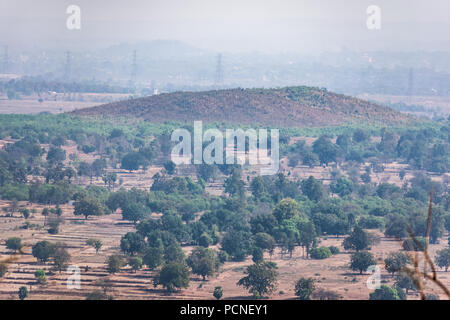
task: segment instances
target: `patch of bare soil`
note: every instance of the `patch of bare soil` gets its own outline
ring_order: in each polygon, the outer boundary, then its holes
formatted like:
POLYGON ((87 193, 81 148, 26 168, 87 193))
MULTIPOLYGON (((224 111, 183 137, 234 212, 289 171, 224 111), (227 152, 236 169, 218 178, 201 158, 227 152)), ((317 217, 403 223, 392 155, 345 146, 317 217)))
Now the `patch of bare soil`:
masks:
MULTIPOLYGON (((133 225, 121 220, 120 213, 99 217, 90 217, 86 220, 72 214, 73 208, 67 204, 63 208, 64 223, 59 234, 50 236, 45 229, 19 229, 26 221, 17 215, 13 217, 0 216, 0 232, 2 240, 14 236, 22 238, 26 245, 22 253, 14 255, 4 246, 4 241, 0 242, 0 261, 9 260, 8 272, 0 281, 0 299, 16 299, 19 287, 25 285, 30 289, 30 299, 84 299, 87 294, 95 289, 102 289, 96 282, 100 279, 109 279, 113 286, 107 291, 117 299, 213 299, 212 294, 216 286, 222 286, 225 299, 247 299, 251 295, 235 283, 243 276, 244 269, 253 263, 250 258, 242 262, 226 262, 219 273, 206 281, 202 281, 200 276, 192 275, 189 288, 181 290, 169 296, 161 287, 153 287, 154 271, 144 269, 134 273, 127 267, 120 273, 113 275, 107 274, 105 261, 109 255, 119 253, 120 238, 127 232, 135 230, 133 225), (69 289, 66 282, 72 273, 51 271, 51 264, 39 264, 31 254, 31 245, 42 240, 65 243, 72 257, 71 264, 81 269, 81 289, 69 289), (46 270, 48 277, 47 285, 37 285, 33 272, 40 269, 46 270), (100 238, 104 245, 98 254, 84 242, 89 238, 100 238)), ((359 275, 349 269, 350 252, 345 252, 341 246, 343 238, 328 237, 322 239, 321 245, 340 247, 341 253, 324 260, 304 259, 301 248, 297 247, 291 259, 286 255, 282 256, 278 248, 272 257, 266 254, 265 259, 275 261, 278 266, 279 276, 278 289, 269 297, 273 299, 295 299, 294 289, 295 281, 302 277, 311 277, 315 279, 317 287, 333 291, 341 295, 343 299, 368 299, 370 291, 366 285, 369 274, 359 275)), ((380 243, 374 246, 371 251, 374 255, 381 270, 382 283, 393 284, 393 278, 384 269, 383 259, 392 251, 399 251, 401 246, 400 242, 382 237, 380 243)), ((38 211, 27 221, 41 227, 44 223, 44 218, 40 213, 43 207, 36 205, 30 205, 38 211)), ((450 285, 450 273, 439 271, 438 276, 446 285, 450 285)), ((433 257, 437 250, 445 247, 445 240, 439 244, 430 246, 430 252, 433 257)), ((410 294, 407 299, 417 299, 418 295, 410 294)), ((2 201, 0 207, 8 205, 8 202, 2 201)), ((187 254, 193 247, 185 247, 187 254)), ((430 288, 436 293, 440 293, 438 289, 430 288)))

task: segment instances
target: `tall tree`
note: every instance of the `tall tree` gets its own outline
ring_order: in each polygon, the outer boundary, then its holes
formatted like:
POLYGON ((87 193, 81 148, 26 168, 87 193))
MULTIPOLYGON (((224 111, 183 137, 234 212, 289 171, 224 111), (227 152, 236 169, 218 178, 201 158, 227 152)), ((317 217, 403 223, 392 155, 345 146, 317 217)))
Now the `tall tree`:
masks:
POLYGON ((251 292, 255 298, 258 298, 271 293, 276 289, 278 273, 276 264, 272 262, 263 262, 261 263, 254 264, 248 267, 245 272, 246 276, 240 279, 237 283, 238 286, 242 286, 251 292))

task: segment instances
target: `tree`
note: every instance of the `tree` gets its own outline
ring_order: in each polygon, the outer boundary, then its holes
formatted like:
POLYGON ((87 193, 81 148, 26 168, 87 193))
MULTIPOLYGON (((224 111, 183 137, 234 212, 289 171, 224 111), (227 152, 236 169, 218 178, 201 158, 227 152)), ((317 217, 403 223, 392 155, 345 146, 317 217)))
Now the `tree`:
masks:
POLYGON ((140 233, 134 232, 129 232, 126 234, 121 238, 120 245, 122 251, 128 254, 133 255, 137 253, 143 252, 146 247, 146 243, 144 238, 140 233))
POLYGON ((19 288, 18 295, 19 299, 22 300, 23 300, 28 297, 28 290, 26 286, 22 286, 19 288))
POLYGON ((30 217, 30 210, 26 208, 22 209, 20 211, 24 218, 27 219, 30 217))
POLYGON ((61 217, 55 216, 51 216, 48 220, 48 224, 49 228, 48 229, 48 233, 53 234, 58 234, 60 224, 64 221, 61 217))
POLYGON ((86 220, 90 215, 96 216, 100 216, 105 214, 104 208, 103 205, 99 199, 91 197, 84 197, 79 200, 74 202, 74 215, 84 215, 86 220))
POLYGON ((300 234, 300 235, 298 240, 300 245, 304 248, 303 254, 303 256, 306 250, 306 257, 308 257, 310 253, 310 249, 316 245, 318 241, 314 223, 310 221, 299 221, 297 224, 297 229, 299 230, 300 234))
POLYGON ((135 223, 141 220, 147 216, 149 211, 147 207, 146 207, 140 203, 136 202, 130 202, 132 203, 127 203, 123 206, 122 211, 122 216, 124 220, 132 221, 135 223))
POLYGON ((323 186, 322 182, 316 179, 312 176, 311 176, 307 179, 302 181, 301 184, 301 189, 304 195, 305 195, 311 200, 317 202, 325 198, 327 193, 324 186, 323 186))
POLYGON ((145 264, 148 268, 152 270, 156 268, 162 264, 164 260, 164 250, 162 246, 158 247, 151 247, 147 248, 144 254, 143 259, 143 264, 145 264))
POLYGON ((82 162, 78 165, 78 169, 77 169, 79 177, 80 176, 86 176, 90 178, 90 182, 92 185, 92 180, 94 175, 94 171, 92 165, 86 162, 82 162))
POLYGON ((95 248, 97 255, 103 244, 101 240, 100 239, 92 238, 91 238, 86 241, 86 243, 87 245, 92 247, 95 248))
POLYGON ((263 250, 268 250, 269 254, 270 253, 274 250, 276 244, 274 238, 270 235, 266 233, 262 232, 255 234, 254 238, 254 242, 253 240, 255 246, 262 249, 263 250))
POLYGON ((302 277, 296 282, 295 287, 295 295, 301 300, 310 300, 311 296, 315 290, 315 280, 312 278, 304 278, 302 277))
POLYGON ((375 292, 370 293, 369 298, 371 300, 400 300, 400 298, 398 295, 397 290, 386 285, 380 285, 382 286, 374 291, 375 292))
POLYGON ((66 248, 59 246, 55 249, 55 250, 52 255, 54 268, 61 273, 62 270, 66 268, 71 258, 71 257, 69 253, 66 248))
POLYGON ((437 266, 441 268, 445 268, 446 273, 447 272, 450 265, 450 248, 444 248, 444 249, 437 251, 435 261, 437 266))
POLYGON ((44 216, 44 227, 46 224, 47 217, 50 213, 50 212, 49 208, 45 207, 44 207, 42 211, 42 216, 44 216))
POLYGON ((245 192, 244 188, 245 184, 243 180, 241 180, 241 175, 239 170, 235 169, 234 169, 230 177, 225 180, 224 185, 224 191, 232 196, 235 196, 244 197, 244 192, 245 192))
MULTIPOLYGON (((386 218, 386 227, 385 232, 384 232, 387 237, 391 237, 402 238, 406 236, 407 236, 407 231, 405 227, 407 224, 406 218, 402 215, 398 214, 389 214, 386 218)), ((382 208, 378 209, 382 211, 382 208)))
POLYGON ((86 300, 107 300, 108 298, 108 296, 103 292, 99 290, 93 290, 93 291, 89 293, 86 297, 86 300))
POLYGON ((423 237, 416 237, 415 240, 410 238, 403 241, 402 246, 405 251, 422 251, 427 247, 427 243, 425 238, 423 237))
POLYGON ((385 267, 386 271, 392 274, 393 274, 400 271, 404 269, 409 262, 410 264, 410 257, 406 254, 402 252, 393 252, 388 255, 388 257, 384 260, 385 264, 385 267))
POLYGON ((94 176, 99 177, 103 175, 106 167, 106 160, 104 159, 96 159, 92 164, 92 172, 94 176))
POLYGON ((113 172, 114 173, 107 173, 102 176, 102 180, 104 181, 105 185, 107 185, 109 190, 114 190, 114 185, 117 180, 117 173, 113 172))
POLYGON ((121 164, 121 168, 129 171, 138 170, 140 165, 142 164, 142 157, 140 153, 136 152, 130 152, 125 155, 122 159, 121 164))
POLYGON ((13 250, 15 254, 16 252, 21 250, 23 246, 21 238, 16 237, 12 237, 6 240, 6 246, 9 250, 13 250))
POLYGON ((245 272, 246 276, 240 279, 237 283, 238 286, 242 286, 246 288, 256 298, 262 297, 267 294, 271 294, 276 288, 277 282, 278 272, 276 271, 277 267, 275 263, 271 262, 261 262, 247 267, 245 272))
POLYGON ((3 262, 0 262, 0 278, 1 278, 6 274, 7 270, 7 264, 3 262))
POLYGON ((334 144, 331 142, 329 138, 325 136, 321 136, 320 138, 316 140, 313 144, 313 150, 318 156, 321 163, 321 164, 325 164, 328 166, 329 161, 330 162, 335 162, 339 148, 334 144))
POLYGON ((278 222, 280 222, 284 220, 292 218, 299 215, 298 205, 296 201, 292 199, 288 198, 281 200, 275 208, 273 212, 273 215, 277 218, 278 222))
POLYGON ((241 261, 245 259, 250 253, 251 246, 250 233, 243 231, 238 231, 233 229, 228 232, 224 236, 221 243, 222 249, 230 255, 233 259, 237 261, 241 261))
POLYGON ((352 249, 358 251, 364 250, 368 248, 370 244, 370 239, 368 235, 361 227, 357 226, 356 226, 350 235, 343 242, 344 249, 347 250, 352 249))
POLYGON ((107 263, 107 271, 112 274, 120 272, 120 270, 124 265, 124 261, 121 256, 117 255, 113 255, 109 256, 106 263, 107 263))
POLYGON ((9 212, 11 216, 14 216, 14 213, 18 211, 19 209, 19 204, 17 200, 18 199, 13 199, 10 204, 7 208, 7 212, 9 212))
POLYGON ((34 274, 38 284, 45 284, 47 280, 46 277, 46 275, 44 270, 36 270, 34 274))
POLYGON ((336 292, 329 290, 327 290, 320 288, 313 292, 312 297, 313 299, 322 300, 338 300, 342 297, 337 293, 336 292))
POLYGON ((266 191, 263 177, 259 176, 253 178, 250 185, 250 189, 252 193, 253 196, 257 199, 261 199, 261 198, 266 191))
POLYGON ((169 175, 173 175, 175 171, 176 167, 176 165, 173 161, 169 160, 170 161, 166 161, 163 165, 165 169, 169 175))
POLYGON ((64 161, 66 158, 66 151, 58 147, 52 146, 51 146, 48 152, 47 157, 46 159, 51 163, 55 163, 64 161))
POLYGON ((39 261, 43 263, 47 262, 53 254, 55 250, 55 245, 47 241, 41 241, 32 246, 32 255, 39 261))
POLYGON ((263 262, 264 259, 263 254, 263 250, 261 248, 257 247, 256 246, 253 250, 252 255, 252 260, 254 263, 258 263, 263 262))
POLYGON ((214 290, 213 295, 217 300, 220 300, 222 298, 223 294, 223 290, 221 286, 216 286, 214 290))
POLYGON ((203 247, 208 247, 213 243, 213 239, 212 238, 208 233, 204 232, 203 232, 198 240, 198 244, 203 247))
POLYGON ((186 288, 189 286, 189 280, 190 272, 187 265, 182 262, 169 262, 161 268, 160 272, 155 276, 154 281, 154 286, 161 285, 166 288, 169 293, 173 292, 177 289, 186 288))
POLYGON ((354 187, 353 182, 348 179, 344 177, 339 177, 336 182, 330 185, 330 189, 333 193, 337 194, 341 197, 343 197, 352 193, 354 189, 354 187))
POLYGON ((410 290, 417 290, 417 288, 415 284, 413 279, 407 274, 403 272, 401 272, 396 275, 395 283, 396 287, 403 288, 401 289, 405 289, 406 293, 407 295, 409 291, 410 290))
POLYGON ((128 263, 131 267, 134 272, 141 269, 143 264, 143 262, 142 258, 138 257, 131 257, 128 262, 128 263))
POLYGON ((217 174, 217 166, 213 164, 212 165, 204 163, 201 164, 196 166, 197 171, 197 175, 201 178, 206 182, 210 181, 211 179, 213 182, 217 174))
POLYGON ((166 247, 165 246, 164 258, 165 262, 184 262, 185 258, 185 255, 180 244, 178 242, 174 242, 166 247))
POLYGON ((190 255, 187 260, 187 265, 192 268, 192 273, 202 276, 204 281, 206 277, 209 277, 219 270, 220 263, 217 254, 213 249, 198 247, 193 249, 190 255))
POLYGON ((370 135, 361 129, 358 129, 354 131, 352 139, 353 142, 358 143, 363 142, 369 139, 370 137, 370 135))
POLYGON ((376 265, 376 262, 372 254, 366 251, 360 251, 362 252, 357 252, 351 255, 351 259, 350 266, 351 270, 358 271, 359 271, 361 275, 363 272, 367 270, 369 266, 376 265))

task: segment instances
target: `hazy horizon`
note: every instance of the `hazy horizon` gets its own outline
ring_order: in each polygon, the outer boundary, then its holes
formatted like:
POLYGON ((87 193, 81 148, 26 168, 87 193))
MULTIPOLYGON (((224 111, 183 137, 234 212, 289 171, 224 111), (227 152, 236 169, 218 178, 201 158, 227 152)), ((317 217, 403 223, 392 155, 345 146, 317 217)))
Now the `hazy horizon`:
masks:
POLYGON ((87 50, 122 43, 133 43, 164 39, 181 41, 202 49, 230 52, 251 52, 256 51, 270 54, 284 52, 303 53, 307 54, 346 49, 356 51, 450 51, 450 39, 447 35, 450 25, 447 15, 450 10, 450 2, 443 0, 433 0, 426 2, 401 0, 393 2, 386 0, 371 1, 361 0, 349 0, 344 3, 328 0, 309 0, 257 1, 253 0, 241 1, 170 0, 164 2, 137 0, 125 3, 102 0, 57 1, 45 0, 37 2, 28 0, 10 1, 4 0, 0 3, 0 44, 16 47, 37 47, 51 49, 87 50), (67 7, 73 3, 81 8, 81 30, 70 30, 66 29, 67 7), (367 17, 366 8, 373 3, 381 8, 381 30, 368 30, 366 24, 367 17))

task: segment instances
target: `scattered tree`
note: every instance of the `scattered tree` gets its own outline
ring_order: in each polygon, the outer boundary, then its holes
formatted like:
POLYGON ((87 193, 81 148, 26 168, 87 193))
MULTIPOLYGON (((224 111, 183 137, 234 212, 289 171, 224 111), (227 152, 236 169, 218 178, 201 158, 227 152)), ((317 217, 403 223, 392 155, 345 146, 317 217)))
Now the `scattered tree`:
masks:
POLYGON ((92 247, 95 248, 97 254, 103 245, 102 241, 100 239, 92 238, 91 238, 86 241, 86 243, 87 245, 92 247))
POLYGON ((351 255, 351 257, 350 268, 355 271, 359 271, 360 273, 361 274, 368 269, 368 267, 372 265, 376 265, 376 262, 373 256, 370 252, 364 251, 360 251, 362 252, 357 252, 351 255))
POLYGON ((400 298, 397 292, 397 290, 386 285, 380 285, 382 286, 374 291, 375 292, 370 293, 369 298, 371 300, 400 300, 400 298))
POLYGON ((192 268, 192 273, 197 274, 203 277, 203 281, 207 277, 211 276, 218 271, 220 264, 217 254, 213 249, 198 247, 193 249, 190 255, 187 260, 188 266, 192 268))
POLYGON ((26 286, 22 286, 19 288, 18 295, 19 299, 22 300, 23 300, 28 297, 28 290, 26 286))
POLYGON ((296 282, 295 287, 295 295, 301 300, 310 300, 311 296, 315 290, 315 280, 312 278, 301 278, 296 282))
POLYGON ((154 286, 161 285, 170 293, 174 292, 176 289, 187 288, 189 285, 189 280, 190 272, 187 265, 181 262, 169 262, 168 264, 164 265, 160 271, 154 279, 154 286))
POLYGON ((23 246, 21 238, 15 237, 11 237, 6 240, 6 246, 9 250, 13 250, 15 254, 16 252, 21 250, 23 246))
POLYGON ((446 273, 447 272, 450 265, 450 248, 448 247, 437 251, 435 261, 437 266, 441 268, 445 268, 446 273))
POLYGON ((221 286, 216 286, 214 290, 213 295, 217 300, 220 300, 222 298, 223 294, 223 290, 221 286))
POLYGON ((107 271, 111 274, 118 273, 124 265, 124 261, 121 256, 117 255, 112 255, 110 256, 109 256, 106 263, 107 263, 107 271))
POLYGON ((278 273, 276 270, 277 268, 276 264, 272 262, 265 262, 261 263, 254 264, 248 267, 245 272, 246 276, 240 279, 237 283, 238 286, 243 286, 252 293, 255 298, 259 298, 265 295, 272 293, 276 288, 278 273))

